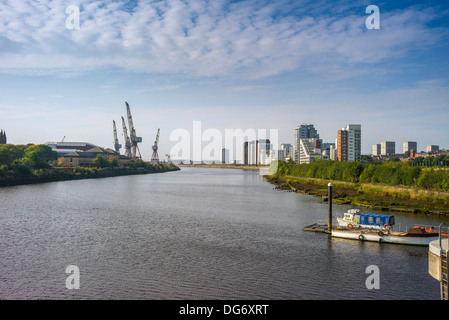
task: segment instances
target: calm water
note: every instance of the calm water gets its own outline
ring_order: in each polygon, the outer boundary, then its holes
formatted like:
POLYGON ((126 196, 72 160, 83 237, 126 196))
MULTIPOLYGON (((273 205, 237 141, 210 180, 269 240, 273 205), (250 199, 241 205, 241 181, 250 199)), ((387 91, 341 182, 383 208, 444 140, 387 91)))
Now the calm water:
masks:
MULTIPOLYGON (((276 190, 254 171, 218 169, 182 168, 182 171, 160 174, 50 183, 0 189, 0 299, 431 299, 440 300, 439 283, 428 274, 428 248, 422 247, 370 243, 341 239, 330 239, 327 235, 303 232, 301 228, 327 216, 327 205, 318 203, 315 197, 276 190), (69 275, 65 273, 67 265, 77 265, 80 270, 80 290, 67 290, 65 283, 69 275), (365 284, 368 275, 365 271, 368 265, 377 265, 380 271, 380 289, 367 290, 365 284)), ((412 226, 417 223, 438 225, 443 220, 422 216, 410 218, 405 215, 395 214, 397 224, 412 226)), ((334 212, 342 214, 349 206, 334 206, 334 212)))

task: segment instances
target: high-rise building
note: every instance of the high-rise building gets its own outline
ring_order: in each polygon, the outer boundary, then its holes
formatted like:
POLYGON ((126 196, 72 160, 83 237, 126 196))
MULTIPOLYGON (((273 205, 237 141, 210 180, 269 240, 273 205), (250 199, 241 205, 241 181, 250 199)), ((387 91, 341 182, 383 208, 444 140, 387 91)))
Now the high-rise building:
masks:
POLYGON ((282 151, 283 152, 278 154, 284 158, 282 159, 279 158, 279 160, 284 160, 291 159, 292 157, 293 146, 292 145, 287 143, 284 143, 280 145, 280 151, 282 151))
POLYGON ((300 140, 300 163, 309 163, 316 159, 322 159, 321 144, 318 138, 303 138, 301 139, 300 140))
POLYGON ((348 161, 348 131, 343 129, 338 131, 337 136, 337 160, 340 161, 348 161))
POLYGON ((407 152, 411 153, 412 149, 416 154, 417 150, 417 142, 405 141, 403 143, 403 153, 405 154, 407 152))
POLYGON ((245 141, 243 144, 243 157, 242 161, 243 165, 248 165, 248 151, 249 153, 248 148, 249 144, 248 141, 245 141))
POLYGON ((0 144, 7 144, 7 140, 6 133, 4 130, 1 130, 0 133, 0 144))
POLYGON ((381 142, 381 155, 391 155, 396 153, 395 150, 395 142, 393 141, 385 141, 381 142))
MULTIPOLYGON (((260 139, 248 142, 248 165, 264 165, 270 161, 271 157, 270 152, 271 148, 270 139, 260 139)), ((245 143, 244 146, 245 149, 245 143)))
POLYGON ((381 153, 381 144, 373 144, 372 147, 372 155, 375 156, 379 156, 381 153))
POLYGON ((257 140, 257 149, 258 153, 257 157, 258 161, 257 164, 260 165, 269 165, 271 161, 271 144, 269 139, 261 139, 257 140))
POLYGON ((439 145, 427 145, 426 150, 428 152, 435 152, 439 150, 439 145))
POLYGON ((336 144, 332 144, 330 147, 329 152, 329 156, 330 160, 337 160, 337 151, 336 144))
POLYGON ((361 124, 349 124, 348 126, 338 131, 337 138, 337 161, 361 161, 361 124))
POLYGON ((226 164, 229 163, 229 150, 224 148, 222 148, 222 164, 226 164))
POLYGON ((315 129, 313 124, 302 124, 295 128, 294 139, 294 146, 293 146, 295 151, 294 156, 294 161, 300 163, 300 140, 303 138, 315 138, 320 141, 320 149, 322 141, 320 139, 316 129, 315 129))

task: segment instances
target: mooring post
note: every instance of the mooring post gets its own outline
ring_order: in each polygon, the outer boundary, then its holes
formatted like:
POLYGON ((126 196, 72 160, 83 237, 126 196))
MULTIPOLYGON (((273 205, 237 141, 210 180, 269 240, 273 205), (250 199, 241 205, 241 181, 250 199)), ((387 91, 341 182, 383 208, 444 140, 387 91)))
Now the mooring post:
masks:
POLYGON ((328 231, 330 232, 332 229, 332 183, 329 183, 328 186, 328 231))

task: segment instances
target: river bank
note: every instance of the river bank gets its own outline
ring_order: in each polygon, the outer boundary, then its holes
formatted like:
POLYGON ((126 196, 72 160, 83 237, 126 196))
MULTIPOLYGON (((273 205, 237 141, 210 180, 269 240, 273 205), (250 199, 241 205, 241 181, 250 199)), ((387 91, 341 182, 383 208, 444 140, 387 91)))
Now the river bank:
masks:
POLYGON ((312 195, 319 197, 321 201, 327 201, 327 186, 330 181, 333 185, 333 203, 342 204, 348 204, 360 207, 365 207, 377 210, 402 212, 409 213, 422 213, 449 216, 449 192, 434 191, 415 188, 396 187, 374 184, 345 182, 332 180, 313 178, 307 178, 295 176, 279 174, 265 175, 265 180, 275 185, 277 189, 312 195))
POLYGON ((55 168, 35 170, 35 171, 28 174, 17 174, 7 177, 0 178, 0 187, 4 187, 22 185, 72 180, 105 178, 129 175, 160 173, 180 170, 180 168, 176 166, 161 165, 157 167, 137 168, 120 167, 112 168, 86 168, 82 167, 68 168, 55 168))
POLYGON ((257 170, 264 169, 268 170, 269 166, 259 166, 261 167, 255 166, 236 165, 228 164, 180 164, 176 166, 182 167, 186 167, 207 168, 217 168, 232 169, 253 170, 257 170))

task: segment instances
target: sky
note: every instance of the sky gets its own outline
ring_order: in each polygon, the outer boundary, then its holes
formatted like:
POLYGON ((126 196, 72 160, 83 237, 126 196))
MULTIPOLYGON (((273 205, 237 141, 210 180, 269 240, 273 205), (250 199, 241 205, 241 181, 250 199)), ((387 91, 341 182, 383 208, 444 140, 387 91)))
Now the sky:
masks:
POLYGON ((396 152, 402 152, 402 141, 417 141, 419 152, 432 143, 449 150, 449 3, 445 1, 370 1, 212 0, 108 1, 66 0, 0 0, 0 128, 6 131, 8 143, 21 144, 55 141, 82 141, 113 149, 112 121, 116 120, 120 142, 124 145, 121 116, 126 117, 125 100, 130 106, 136 131, 143 141, 139 146, 143 159, 149 161, 157 131, 160 127, 159 158, 164 159, 180 141, 172 138, 175 132, 188 132, 194 145, 194 125, 200 123, 202 133, 210 129, 225 136, 225 130, 277 130, 278 143, 293 143, 294 128, 303 123, 314 124, 324 142, 335 142, 338 130, 350 124, 362 124, 362 154, 370 154, 372 145, 387 140, 396 142, 396 152), (379 7, 379 29, 367 28, 367 22, 374 22, 373 11, 365 11, 370 4, 379 7))

